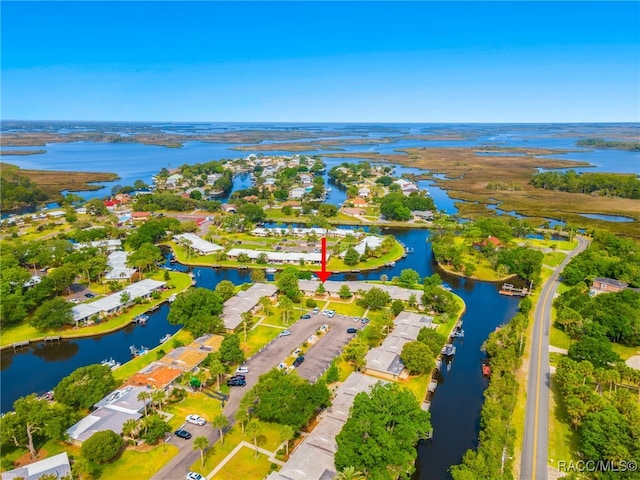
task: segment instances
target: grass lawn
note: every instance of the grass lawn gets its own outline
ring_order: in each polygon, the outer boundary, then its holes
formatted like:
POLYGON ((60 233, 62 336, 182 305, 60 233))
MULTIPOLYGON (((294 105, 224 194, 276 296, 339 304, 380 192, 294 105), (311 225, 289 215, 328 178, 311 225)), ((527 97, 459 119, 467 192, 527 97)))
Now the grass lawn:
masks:
POLYGON ((158 358, 157 352, 160 350, 167 352, 173 349, 173 341, 177 339, 179 341, 184 344, 190 343, 193 339, 192 334, 181 328, 170 340, 150 350, 148 354, 137 357, 124 364, 114 371, 114 377, 117 382, 122 382, 144 367, 157 360, 158 358))
POLYGON ((370 258, 353 266, 344 265, 344 261, 336 256, 331 257, 327 265, 327 270, 334 272, 341 271, 349 271, 354 269, 358 269, 362 270, 367 269, 374 269, 391 262, 399 260, 402 256, 404 251, 403 247, 396 241, 388 253, 378 258, 370 258))
POLYGON ((331 301, 325 308, 325 310, 335 310, 339 314, 351 316, 362 316, 366 309, 358 305, 354 301, 350 303, 344 303, 336 301, 331 301))
POLYGON ((102 480, 143 479, 149 479, 180 451, 175 445, 159 445, 153 446, 140 447, 140 450, 126 450, 116 462, 99 467, 102 469, 100 478, 102 480))
POLYGON ((400 385, 409 389, 415 396, 417 400, 421 403, 424 401, 426 395, 432 372, 431 370, 427 373, 422 375, 410 377, 407 381, 402 381, 396 382, 400 385))
POLYGON ((577 240, 570 241, 566 240, 555 240, 533 239, 526 239, 525 246, 530 246, 536 248, 552 248, 553 244, 559 250, 565 250, 569 251, 574 249, 578 244, 577 240))
POLYGON ((551 412, 549 424, 549 440, 548 463, 553 466, 558 466, 558 460, 570 461, 579 459, 577 453, 579 445, 579 440, 577 432, 571 426, 562 402, 562 397, 552 379, 552 394, 550 398, 550 406, 551 412))
POLYGON ((567 333, 556 327, 552 325, 550 329, 550 337, 549 341, 550 345, 554 346, 559 348, 568 349, 573 342, 567 333))
MULTIPOLYGON (((252 444, 252 439, 247 435, 242 435, 241 427, 238 423, 224 435, 224 444, 217 442, 212 450, 211 448, 205 457, 205 465, 203 469, 199 458, 189 469, 205 475, 211 472, 241 441, 246 441, 252 444)), ((259 422, 262 427, 262 432, 260 436, 262 440, 259 444, 260 447, 274 452, 280 443, 279 425, 265 422, 259 422)), ((237 475, 237 471, 233 478, 240 480, 251 478, 261 479, 263 476, 258 477, 237 475)), ((229 464, 222 470, 229 471, 229 464)), ((252 456, 255 451, 249 450, 252 456)), ((215 478, 224 478, 215 476, 215 478)))
POLYGON ((271 463, 266 455, 259 453, 256 458, 254 449, 245 447, 239 450, 230 461, 226 463, 224 467, 212 478, 216 480, 260 480, 267 476, 272 471, 271 467, 271 463))
MULTIPOLYGON (((168 422, 174 430, 184 423, 186 416, 190 414, 195 414, 201 416, 210 422, 221 413, 221 401, 210 398, 203 393, 189 393, 187 397, 178 403, 169 404, 165 405, 164 410, 175 416, 168 422)), ((197 436, 198 432, 201 427, 195 426, 189 426, 192 433, 197 436)))
POLYGON ((279 328, 259 325, 255 328, 247 332, 247 341, 244 341, 244 333, 242 330, 238 333, 241 340, 241 348, 247 357, 251 357, 261 349, 265 345, 275 338, 283 330, 279 328))
POLYGON ((626 360, 632 356, 636 355, 640 355, 640 347, 637 346, 633 347, 625 346, 617 343, 611 342, 612 347, 613 351, 619 355, 623 360, 626 360))
MULTIPOLYGON (((28 463, 31 463, 56 455, 65 451, 72 455, 80 455, 80 447, 70 445, 64 442, 53 440, 49 440, 42 445, 36 442, 35 446, 38 450, 38 458, 28 463)), ((15 462, 19 459, 24 462, 28 457, 28 449, 17 447, 13 444, 3 444, 2 453, 1 457, 3 461, 10 461, 15 462)), ((4 467, 1 471, 5 471, 4 467)))
MULTIPOLYGON (((159 304, 165 299, 172 295, 185 289, 191 284, 191 279, 188 274, 176 272, 170 272, 171 279, 169 283, 173 284, 177 288, 162 292, 160 299, 152 300, 148 303, 135 305, 125 313, 101 322, 90 327, 72 328, 61 330, 40 331, 33 327, 27 322, 11 327, 3 328, 0 343, 1 346, 9 345, 19 341, 40 339, 52 335, 61 335, 65 338, 89 336, 101 334, 116 330, 128 324, 136 316, 145 312, 154 305, 159 304)), ((164 272, 157 272, 153 276, 146 277, 163 281, 164 272)))
POLYGON ((544 255, 543 260, 543 264, 551 266, 556 267, 566 258, 566 254, 559 252, 551 252, 553 253, 548 253, 544 255))

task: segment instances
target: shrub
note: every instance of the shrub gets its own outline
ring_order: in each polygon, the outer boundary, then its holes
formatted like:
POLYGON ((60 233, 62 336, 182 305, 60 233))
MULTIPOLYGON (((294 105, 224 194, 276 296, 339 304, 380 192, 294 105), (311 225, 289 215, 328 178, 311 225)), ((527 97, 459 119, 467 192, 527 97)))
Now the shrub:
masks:
POLYGON ((123 439, 117 434, 110 430, 104 430, 94 434, 82 444, 81 452, 84 457, 96 463, 106 463, 114 459, 118 454, 123 445, 123 439))
POLYGON ((308 298, 305 303, 307 307, 312 308, 318 307, 317 306, 317 302, 312 298, 308 298))

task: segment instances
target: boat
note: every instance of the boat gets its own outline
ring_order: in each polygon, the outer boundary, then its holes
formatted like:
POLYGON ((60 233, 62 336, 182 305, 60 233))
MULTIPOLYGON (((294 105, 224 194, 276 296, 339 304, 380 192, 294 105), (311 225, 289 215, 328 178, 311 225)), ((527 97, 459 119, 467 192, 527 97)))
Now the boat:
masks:
POLYGON ((389 262, 384 265, 387 267, 394 267, 396 264, 396 262, 394 261, 390 262, 389 262))
POLYGON ((169 296, 167 300, 169 303, 173 303, 176 300, 177 296, 176 294, 172 294, 170 297, 169 296))
POLYGON ((134 316, 133 322, 140 325, 146 325, 147 322, 150 316, 142 314, 144 315, 139 315, 135 317, 134 316))
POLYGON ((482 372, 483 376, 487 377, 490 376, 491 372, 491 368, 489 364, 487 362, 483 362, 482 365, 482 372))
POLYGON ((464 331, 462 328, 458 328, 454 331, 453 336, 456 338, 464 338, 464 331))
POLYGON ((170 339, 171 338, 171 334, 167 334, 160 339, 160 344, 164 343, 170 339))
POLYGON ((143 346, 139 347, 141 348, 139 349, 132 345, 132 346, 129 347, 132 355, 137 357, 138 356, 144 355, 148 353, 149 349, 143 346))
POLYGON ((273 274, 277 273, 277 269, 275 268, 268 268, 264 271, 268 274, 273 274))
POLYGON ((452 344, 448 344, 444 346, 441 352, 441 354, 447 356, 451 356, 455 354, 456 352, 456 347, 452 344))
POLYGON ((121 364, 112 358, 108 359, 110 360, 106 360, 106 359, 101 362, 101 365, 106 366, 108 366, 111 370, 115 370, 121 366, 121 364))

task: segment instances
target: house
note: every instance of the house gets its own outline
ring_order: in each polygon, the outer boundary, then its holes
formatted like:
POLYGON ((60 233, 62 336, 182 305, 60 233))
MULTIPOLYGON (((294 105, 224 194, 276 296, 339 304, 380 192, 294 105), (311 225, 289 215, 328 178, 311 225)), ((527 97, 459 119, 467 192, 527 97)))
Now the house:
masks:
POLYGON ((264 297, 275 299, 278 288, 273 284, 255 283, 248 290, 240 292, 226 301, 223 306, 223 312, 221 316, 225 327, 229 331, 234 331, 242 322, 242 314, 249 311, 255 313, 260 307, 260 299, 264 297))
POLYGON ((394 321, 394 327, 392 331, 384 340, 381 346, 371 349, 365 357, 366 365, 363 372, 379 377, 392 380, 398 380, 404 369, 404 365, 400 359, 400 355, 405 344, 416 340, 421 329, 424 328, 434 328, 433 317, 412 312, 404 311, 398 315, 394 321))
POLYGON ((45 476, 55 476, 55 478, 61 479, 71 474, 71 469, 67 453, 65 452, 49 457, 39 461, 2 473, 1 480, 37 480, 45 476))
POLYGON ((335 456, 337 449, 335 437, 339 434, 347 420, 356 395, 362 392, 368 392, 381 380, 370 377, 354 371, 336 391, 330 407, 326 408, 319 416, 319 423, 303 440, 279 472, 271 472, 265 480, 331 480, 336 477, 335 456))
POLYGON ((493 247, 496 250, 503 247, 503 245, 501 241, 497 238, 493 236, 489 235, 488 237, 480 242, 476 242, 472 245, 477 249, 483 248, 489 246, 493 247))
POLYGON ((149 402, 150 398, 143 400, 139 399, 139 393, 144 392, 151 393, 151 389, 144 386, 129 386, 112 392, 94 405, 95 410, 65 431, 69 442, 76 445, 80 445, 94 434, 100 431, 110 430, 118 434, 122 433, 124 423, 129 419, 137 420, 142 417, 142 411, 149 402))
POLYGON ((245 202, 257 203, 259 199, 256 195, 249 195, 249 196, 248 196, 243 197, 243 200, 247 201, 245 202))
MULTIPOLYGON (((361 240, 359 244, 353 248, 358 252, 359 255, 363 255, 368 249, 373 250, 381 246, 383 241, 383 237, 368 236, 361 240)), ((344 257, 346 250, 340 254, 340 257, 344 257)))
POLYGON ((120 203, 116 200, 105 200, 103 203, 109 211, 113 211, 117 209, 119 204, 120 203))
POLYGON ((123 384, 123 387, 131 386, 144 387, 145 386, 160 390, 165 390, 176 380, 183 374, 182 370, 157 362, 154 362, 133 375, 123 384))
POLYGON ((128 204, 131 200, 131 196, 128 194, 124 193, 120 193, 115 195, 115 200, 116 200, 122 204, 128 204))
POLYGON ((198 251, 200 255, 207 255, 219 251, 223 250, 223 247, 214 243, 207 241, 196 235, 192 233, 185 233, 183 234, 175 235, 173 238, 178 244, 183 245, 187 245, 192 248, 198 251))
POLYGON ((165 181, 165 187, 168 188, 176 188, 177 185, 182 182, 184 176, 178 173, 175 173, 168 177, 165 181))
POLYGON ((292 188, 289 192, 289 199, 293 200, 297 200, 301 199, 304 195, 306 193, 304 188, 300 187, 295 187, 297 188, 292 188))
POLYGON ((367 201, 362 198, 359 196, 349 200, 349 202, 351 202, 354 207, 365 207, 368 205, 367 201))
POLYGON ((127 259, 130 253, 125 251, 113 251, 109 256, 107 262, 107 272, 105 276, 106 280, 117 280, 130 279, 137 269, 127 267, 127 259))
POLYGON ((364 209, 360 208, 343 207, 341 211, 347 215, 354 216, 360 216, 365 215, 366 211, 364 209))
POLYGON ((627 288, 628 284, 624 282, 617 280, 609 278, 599 277, 594 278, 591 290, 593 294, 606 293, 614 293, 619 292, 627 288))
POLYGON ((312 182, 312 175, 308 174, 299 174, 299 178, 302 184, 305 185, 310 185, 312 182))
POLYGON ((132 212, 131 217, 134 222, 137 221, 145 221, 151 218, 151 212, 132 212))
POLYGON ((371 192, 369 188, 367 187, 361 187, 358 191, 358 197, 364 198, 368 198, 369 197, 371 192))
POLYGON ((222 210, 227 213, 236 213, 237 209, 236 210, 236 205, 232 204, 222 204, 221 207, 222 210))
MULTIPOLYGON (((320 265, 322 260, 321 253, 288 252, 272 251, 263 251, 239 248, 235 248, 227 251, 227 257, 232 260, 236 260, 242 254, 246 254, 252 262, 265 255, 268 263, 273 264, 298 264, 302 261, 312 264, 320 265)), ((327 261, 329 258, 331 254, 327 253, 327 261)))
POLYGON ((411 213, 416 220, 423 220, 430 221, 434 220, 435 216, 433 212, 429 210, 427 211, 412 211, 411 213))

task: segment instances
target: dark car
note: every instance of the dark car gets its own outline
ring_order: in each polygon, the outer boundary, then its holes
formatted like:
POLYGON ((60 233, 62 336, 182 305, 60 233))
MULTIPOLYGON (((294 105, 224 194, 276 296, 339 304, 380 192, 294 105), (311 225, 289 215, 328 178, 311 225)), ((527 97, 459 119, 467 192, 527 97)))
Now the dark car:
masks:
POLYGON ((309 319, 312 317, 308 314, 305 314, 300 317, 302 319, 309 319))
POLYGON ((359 331, 355 328, 348 328, 347 331, 347 333, 352 334, 354 334, 358 332, 359 331))
POLYGON ((237 374, 238 375, 233 375, 233 376, 228 379, 230 380, 246 380, 246 376, 245 375, 237 374))
POLYGON ((246 386, 246 381, 243 379, 238 378, 236 379, 231 379, 227 381, 227 386, 233 387, 237 386, 242 387, 246 386))
POLYGON ((84 296, 87 298, 94 298, 95 296, 94 294, 90 293, 86 293, 84 296))
POLYGON ((364 317, 361 319, 361 323, 364 324, 370 323, 369 322, 370 320, 366 317, 364 317))
POLYGON ((189 439, 193 436, 187 431, 182 429, 179 429, 174 432, 175 436, 176 436, 183 439, 189 439))
POLYGON ((304 361, 304 356, 298 356, 294 361, 292 365, 295 367, 297 367, 301 365, 304 361))

